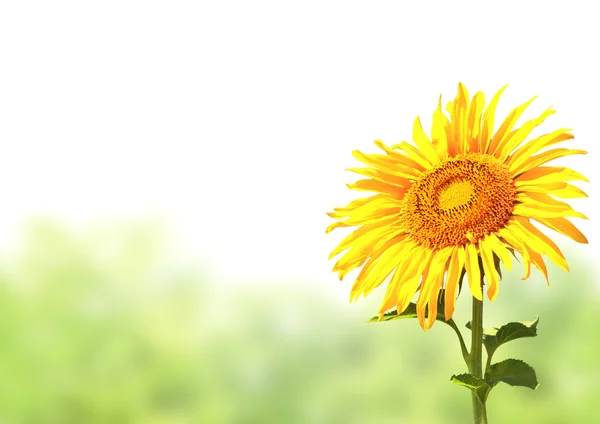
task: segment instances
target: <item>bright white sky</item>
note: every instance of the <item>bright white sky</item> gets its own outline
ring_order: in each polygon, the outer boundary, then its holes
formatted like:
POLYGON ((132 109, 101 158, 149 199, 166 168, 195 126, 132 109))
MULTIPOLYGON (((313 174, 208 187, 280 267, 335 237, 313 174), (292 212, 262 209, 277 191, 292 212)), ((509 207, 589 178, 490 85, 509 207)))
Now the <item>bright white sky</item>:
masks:
MULTIPOLYGON (((598 260, 599 132, 600 65, 596 53, 600 34, 594 2, 485 2, 223 1, 106 1, 98 2, 66 1, 2 1, 0 8, 0 234, 5 243, 15 240, 15 229, 29 216, 50 215, 77 226, 122 216, 133 219, 160 214, 169 217, 182 243, 212 260, 221 274, 232 277, 269 278, 289 276, 336 280, 325 257, 342 235, 323 235, 330 220, 324 213, 354 196, 343 185, 355 178, 343 169, 356 165, 351 150, 375 151, 373 140, 382 139, 389 144, 410 139, 413 119, 419 114, 427 127, 440 93, 447 101, 454 97, 459 80, 472 92, 483 90, 488 100, 503 84, 510 84, 499 108, 500 114, 538 94, 527 118, 553 104, 557 111, 541 129, 573 128, 577 139, 570 145, 590 152, 562 162, 586 173, 592 183, 581 185, 591 196, 576 205, 592 219, 578 224, 592 242, 579 251, 598 260)), ((564 238, 558 241, 567 250, 576 244, 564 238)))

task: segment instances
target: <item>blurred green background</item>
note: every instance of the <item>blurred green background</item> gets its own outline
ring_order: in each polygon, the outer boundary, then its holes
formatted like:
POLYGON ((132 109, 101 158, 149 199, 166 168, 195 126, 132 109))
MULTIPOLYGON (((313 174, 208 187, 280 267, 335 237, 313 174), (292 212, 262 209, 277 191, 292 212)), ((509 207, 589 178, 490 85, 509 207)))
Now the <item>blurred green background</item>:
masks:
MULTIPOLYGON (((74 231, 48 220, 31 223, 18 252, 4 253, 0 269, 0 424, 232 423, 345 423, 470 423, 470 392, 449 382, 450 375, 466 371, 456 338, 449 328, 438 323, 425 334, 415 320, 370 324, 365 321, 376 312, 382 292, 351 306, 340 298, 348 296, 349 282, 337 283, 335 276, 323 281, 220 281, 201 260, 186 263, 176 259, 161 225, 100 225, 88 231, 74 231)), ((537 391, 500 385, 490 395, 488 410, 493 423, 545 423, 600 422, 597 401, 600 397, 600 341, 597 328, 600 317, 597 282, 586 270, 585 259, 567 254, 573 271, 568 274, 550 266, 552 289, 548 290, 540 274, 521 282, 522 268, 504 277, 497 302, 486 304, 486 327, 512 320, 530 320, 540 315, 539 338, 514 341, 498 350, 496 360, 517 356, 535 367, 541 384, 537 391)), ((460 297, 456 319, 463 329, 470 309, 467 295, 460 297)))
MULTIPOLYGON (((340 284, 326 257, 344 235, 325 235, 328 211, 357 198, 347 187, 353 149, 375 153, 375 138, 393 144, 410 138, 414 118, 420 115, 426 130, 441 93, 445 102, 454 98, 459 80, 490 98, 502 85, 510 84, 497 108, 496 126, 516 106, 539 93, 522 118, 530 120, 554 104, 558 113, 532 132, 531 137, 572 127, 577 139, 566 147, 587 150, 590 155, 565 157, 560 166, 570 166, 593 181, 582 187, 591 197, 568 202, 592 219, 576 223, 593 244, 581 247, 563 237, 557 239, 574 271, 569 274, 550 266, 552 290, 535 270, 531 280, 521 281, 522 269, 504 276, 497 301, 485 305, 485 325, 540 318, 539 338, 514 341, 497 351, 496 360, 517 356, 536 368, 541 385, 537 391, 500 385, 491 393, 488 409, 491 423, 600 423, 599 282, 590 270, 597 267, 599 231, 596 201, 600 196, 597 102, 600 97, 600 62, 595 57, 600 31, 593 2, 561 4, 478 2, 476 7, 463 7, 455 2, 354 2, 210 1, 0 1, 0 187, 0 424, 388 424, 471 423, 471 393, 449 382, 452 375, 466 371, 454 333, 440 322, 425 334, 416 321, 367 324, 381 303, 382 289, 355 304, 347 304, 353 275, 340 284), (37 216, 55 218, 31 222, 18 234, 20 223, 37 216), (148 215, 164 217, 168 224, 141 221, 148 215)), ((465 335, 470 307, 468 292, 459 299, 456 320, 465 335)))

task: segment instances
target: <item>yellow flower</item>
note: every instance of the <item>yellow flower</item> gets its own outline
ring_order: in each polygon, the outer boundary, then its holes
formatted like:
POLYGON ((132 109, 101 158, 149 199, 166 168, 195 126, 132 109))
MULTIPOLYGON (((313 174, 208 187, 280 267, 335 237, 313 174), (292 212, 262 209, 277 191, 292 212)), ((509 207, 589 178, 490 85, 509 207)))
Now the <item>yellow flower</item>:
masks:
POLYGON ((543 150, 550 146, 573 138, 568 129, 560 129, 525 142, 532 130, 555 111, 551 109, 514 129, 517 120, 534 98, 511 111, 499 128, 493 133, 495 109, 504 87, 493 98, 484 112, 484 95, 480 92, 469 98, 466 88, 460 83, 457 96, 447 107, 449 118, 442 112, 441 99, 433 116, 431 141, 423 129, 419 117, 414 122, 413 137, 416 147, 406 142, 389 147, 379 140, 374 142, 385 154, 365 154, 354 150, 353 155, 369 167, 348 169, 367 177, 347 186, 353 189, 378 193, 369 197, 357 199, 327 215, 338 220, 327 228, 327 232, 339 227, 359 227, 342 241, 332 252, 330 258, 346 251, 333 268, 342 280, 350 270, 363 266, 351 289, 351 301, 369 293, 390 278, 378 316, 395 307, 401 314, 418 291, 417 312, 422 329, 428 330, 435 321, 440 290, 445 289, 444 319, 451 319, 455 308, 458 282, 465 270, 472 296, 482 301, 481 271, 485 277, 488 298, 493 301, 498 294, 499 261, 510 271, 512 266, 511 254, 520 253, 525 270, 524 279, 529 278, 531 263, 548 277, 542 254, 567 271, 568 265, 562 253, 555 243, 532 224, 531 219, 581 243, 588 243, 585 237, 566 217, 588 218, 557 198, 588 197, 585 193, 565 181, 588 180, 570 168, 542 165, 559 157, 587 152, 562 148, 543 150))

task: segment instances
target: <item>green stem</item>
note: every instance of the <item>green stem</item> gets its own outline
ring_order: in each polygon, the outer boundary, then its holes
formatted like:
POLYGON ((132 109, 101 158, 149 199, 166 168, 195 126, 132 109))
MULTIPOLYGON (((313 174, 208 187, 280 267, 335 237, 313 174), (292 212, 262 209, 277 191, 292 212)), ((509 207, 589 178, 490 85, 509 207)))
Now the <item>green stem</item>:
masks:
POLYGON ((484 376, 485 374, 489 368, 491 364, 492 355, 490 354, 488 354, 484 370, 484 376))
MULTIPOLYGON (((472 318, 471 328, 472 338, 469 368, 472 375, 481 379, 483 378, 482 367, 483 328, 483 302, 473 297, 472 318)), ((472 399, 474 422, 476 424, 487 424, 486 406, 484 402, 480 401, 474 391, 472 394, 472 399)))

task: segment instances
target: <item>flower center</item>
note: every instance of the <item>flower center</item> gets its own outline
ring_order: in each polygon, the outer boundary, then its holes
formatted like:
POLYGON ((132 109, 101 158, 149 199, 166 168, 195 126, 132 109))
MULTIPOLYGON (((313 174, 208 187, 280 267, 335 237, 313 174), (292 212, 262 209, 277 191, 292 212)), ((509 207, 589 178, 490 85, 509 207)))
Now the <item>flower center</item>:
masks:
POLYGON ((430 248, 441 248, 454 245, 462 245, 470 241, 476 242, 490 233, 497 231, 505 225, 512 213, 514 206, 516 191, 513 180, 506 166, 493 156, 473 153, 457 155, 437 165, 422 176, 419 180, 415 181, 404 197, 400 214, 402 225, 415 241, 430 248))
POLYGON ((447 182, 441 186, 438 192, 438 201, 440 209, 445 210, 453 209, 465 205, 471 201, 474 194, 474 190, 472 185, 467 179, 456 179, 447 182))

